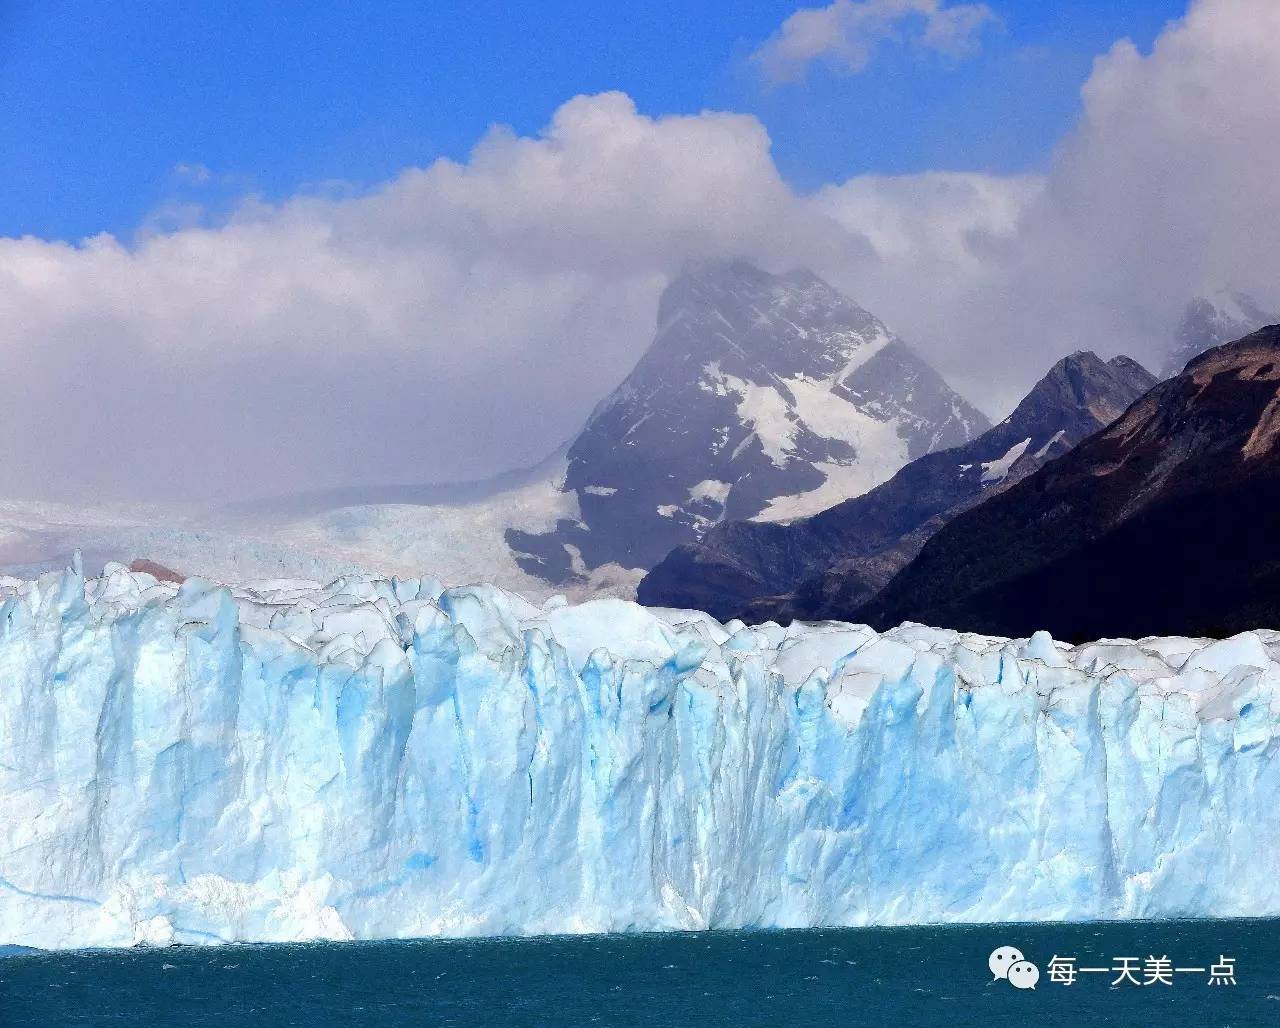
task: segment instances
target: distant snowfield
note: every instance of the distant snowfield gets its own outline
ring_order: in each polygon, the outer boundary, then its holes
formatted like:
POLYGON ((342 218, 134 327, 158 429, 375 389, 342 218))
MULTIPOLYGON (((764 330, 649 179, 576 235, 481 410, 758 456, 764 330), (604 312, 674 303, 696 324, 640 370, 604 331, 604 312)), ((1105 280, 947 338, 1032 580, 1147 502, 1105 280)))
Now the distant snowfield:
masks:
MULTIPOLYGON (((89 505, 13 500, 0 502, 0 574, 33 575, 67 566, 75 549, 82 551, 86 568, 95 573, 109 561, 126 563, 145 557, 181 573, 228 582, 292 578, 324 583, 344 574, 431 576, 449 585, 490 583, 540 602, 560 593, 575 602, 597 597, 632 599, 645 570, 610 564, 590 570, 570 551, 581 577, 575 582, 555 586, 522 570, 505 540, 507 529, 550 532, 559 520, 579 520, 576 494, 561 490, 567 462, 561 457, 524 480, 466 501, 442 503, 362 503, 294 517, 264 506, 255 514, 235 514, 164 505, 89 505)), ((786 382, 802 415, 828 437, 851 441, 859 456, 847 462, 818 464, 828 477, 816 490, 776 498, 758 520, 785 520, 810 515, 869 489, 890 477, 907 460, 905 442, 897 436, 894 424, 868 417, 817 383, 798 378, 786 382)), ((763 437, 783 461, 791 456, 795 427, 783 412, 771 409, 751 412, 763 437)), ((723 503, 730 484, 709 479, 691 488, 691 498, 714 497, 723 503)), ((757 393, 784 404, 776 392, 753 386, 757 393)))
POLYGON ((110 561, 128 563, 137 558, 149 558, 178 572, 223 581, 248 581, 287 578, 326 582, 345 574, 415 577, 427 575, 451 586, 487 582, 540 602, 560 593, 575 601, 595 596, 633 598, 643 571, 610 565, 584 573, 582 582, 555 587, 521 570, 503 537, 508 528, 547 531, 560 519, 578 519, 576 495, 559 491, 565 464, 560 461, 530 481, 471 502, 428 504, 372 504, 348 506, 294 519, 269 514, 223 516, 160 506, 75 506, 53 502, 0 502, 0 574, 30 575, 67 566, 74 550, 80 549, 91 573, 110 561))

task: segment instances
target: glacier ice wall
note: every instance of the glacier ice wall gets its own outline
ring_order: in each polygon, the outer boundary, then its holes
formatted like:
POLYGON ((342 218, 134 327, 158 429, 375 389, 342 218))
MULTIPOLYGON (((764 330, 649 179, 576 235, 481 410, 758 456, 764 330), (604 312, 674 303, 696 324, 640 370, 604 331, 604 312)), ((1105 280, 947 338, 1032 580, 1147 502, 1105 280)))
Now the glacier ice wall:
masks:
POLYGON ((75 570, 29 582, 0 579, 0 943, 47 947, 183 942, 1178 915, 1280 914, 1280 663, 1280 633, 1261 631, 1218 642, 1169 638, 1068 647, 1042 634, 1019 642, 906 625, 886 634, 842 624, 755 628, 611 600, 537 607, 489 586, 444 590, 433 581, 342 579, 328 586, 282 581, 233 590, 190 579, 180 588, 114 566, 88 583, 75 570))

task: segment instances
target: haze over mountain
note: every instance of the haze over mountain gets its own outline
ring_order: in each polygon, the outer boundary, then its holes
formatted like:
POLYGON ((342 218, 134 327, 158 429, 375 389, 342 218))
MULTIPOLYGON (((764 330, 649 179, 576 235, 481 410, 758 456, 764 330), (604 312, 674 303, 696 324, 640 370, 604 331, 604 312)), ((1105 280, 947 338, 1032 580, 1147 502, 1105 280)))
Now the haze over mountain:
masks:
POLYGON ((1190 360, 1209 349, 1240 338, 1266 325, 1280 321, 1280 316, 1267 312, 1251 295, 1235 290, 1220 289, 1206 296, 1197 297, 1188 304, 1178 325, 1174 344, 1167 357, 1162 372, 1163 379, 1179 375, 1190 360))
POLYGON ((569 449, 564 489, 576 495, 579 518, 561 520, 553 532, 511 531, 507 537, 525 571, 553 582, 565 582, 606 564, 645 569, 726 518, 772 521, 804 516, 875 487, 915 457, 967 441, 988 428, 987 418, 955 393, 919 355, 875 317, 807 270, 774 276, 744 261, 698 263, 670 284, 661 298, 655 340, 629 376, 598 408, 569 449))
POLYGON ((1195 358, 1181 375, 1155 386, 1112 425, 1009 490, 955 519, 930 540, 918 557, 868 604, 829 603, 819 613, 885 625, 912 619, 967 631, 1024 633, 1044 628, 1061 638, 1138 637, 1174 631, 1191 635, 1227 635, 1257 626, 1280 623, 1280 547, 1271 513, 1280 505, 1280 326, 1271 326, 1195 358))
POLYGON ((806 270, 774 276, 744 261, 707 261, 690 265, 663 293, 653 344, 625 380, 604 400, 571 444, 528 470, 457 486, 362 487, 231 506, 211 518, 198 512, 77 510, 54 504, 0 504, 0 564, 29 573, 65 562, 72 546, 84 548, 90 568, 144 556, 182 572, 234 578, 298 576, 317 579, 361 569, 386 574, 431 573, 450 583, 488 581, 534 596, 632 595, 640 575, 675 546, 691 540, 725 517, 790 518, 812 513, 878 485, 916 455, 963 442, 989 427, 985 416, 962 399, 908 346, 875 317, 806 270))
POLYGON ((650 605, 706 609, 720 617, 740 616, 752 621, 805 617, 837 600, 847 606, 868 598, 913 558, 927 539, 951 518, 1042 466, 1115 418, 1157 381, 1144 368, 1123 355, 1104 362, 1091 352, 1078 352, 1058 362, 1005 420, 968 444, 919 457, 878 488, 815 515, 784 525, 729 521, 714 528, 700 541, 677 548, 642 580, 637 597, 650 605))

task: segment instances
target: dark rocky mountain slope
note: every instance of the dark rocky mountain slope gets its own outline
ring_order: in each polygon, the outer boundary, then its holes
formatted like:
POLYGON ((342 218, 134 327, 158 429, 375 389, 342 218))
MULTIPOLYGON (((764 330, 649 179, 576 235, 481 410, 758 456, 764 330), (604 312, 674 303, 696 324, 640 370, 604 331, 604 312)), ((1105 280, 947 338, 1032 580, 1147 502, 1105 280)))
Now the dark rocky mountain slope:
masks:
POLYGON ((868 599, 919 552, 927 539, 951 518, 1039 468, 1122 414, 1129 404, 1155 383, 1155 378, 1126 356, 1104 361, 1091 352, 1078 352, 1058 362, 1004 421, 965 445, 919 457, 878 488, 808 518, 783 525, 733 521, 714 526, 701 541, 674 549, 639 585, 638 599, 650 605, 704 608, 719 617, 740 616, 752 621, 803 618, 834 603, 847 608, 868 599))
POLYGON ((1193 359, 1182 374, 1153 388, 1112 425, 1000 495, 954 520, 930 540, 918 557, 869 603, 849 606, 832 602, 821 613, 885 626, 906 620, 1019 637, 1043 628, 1064 639, 1173 634, 1220 636, 1255 627, 1280 627, 1280 432, 1280 326, 1271 326, 1193 359))

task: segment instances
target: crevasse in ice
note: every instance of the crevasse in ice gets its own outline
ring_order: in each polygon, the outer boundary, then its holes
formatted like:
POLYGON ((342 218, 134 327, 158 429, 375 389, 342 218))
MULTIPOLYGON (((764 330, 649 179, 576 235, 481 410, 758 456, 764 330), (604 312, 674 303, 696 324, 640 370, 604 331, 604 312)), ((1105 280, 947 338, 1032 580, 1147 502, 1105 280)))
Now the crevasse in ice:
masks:
POLYGON ((190 579, 180 588, 112 565, 96 580, 72 571, 30 582, 0 579, 0 943, 53 947, 150 943, 1179 915, 1280 914, 1279 634, 1264 630, 1217 642, 1172 638, 1065 646, 1042 635, 1014 641, 906 625, 885 634, 845 624, 750 628, 687 611, 649 610, 621 601, 536 606, 489 586, 442 590, 437 582, 345 578, 328 586, 282 581, 233 590, 190 579))

